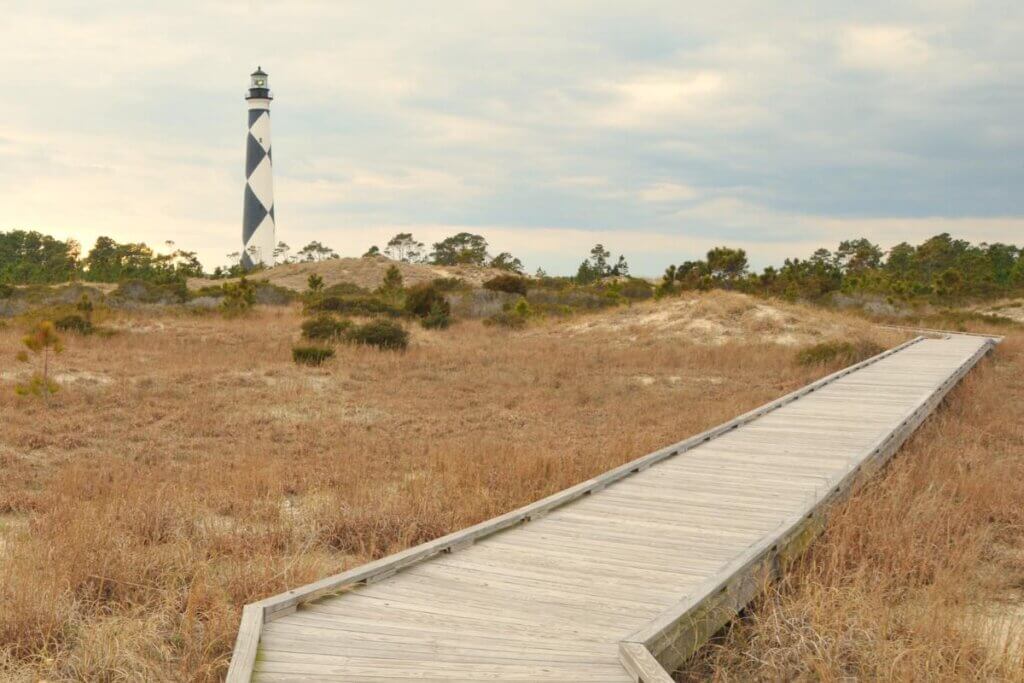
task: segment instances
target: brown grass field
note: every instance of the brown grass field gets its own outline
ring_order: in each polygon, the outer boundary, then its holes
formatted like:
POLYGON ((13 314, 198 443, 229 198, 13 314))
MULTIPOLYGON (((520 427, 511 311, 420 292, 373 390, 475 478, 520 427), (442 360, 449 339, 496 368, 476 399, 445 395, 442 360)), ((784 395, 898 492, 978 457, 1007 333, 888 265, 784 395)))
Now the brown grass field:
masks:
MULTIPOLYGON (((346 346, 323 368, 296 367, 290 359, 300 320, 299 309, 260 308, 242 320, 167 311, 108 313, 101 323, 113 336, 66 337, 67 349, 54 364, 62 387, 50 406, 12 391, 21 371, 13 359, 23 332, 16 321, 0 330, 0 674, 3 680, 216 680, 225 673, 242 605, 510 510, 722 421, 833 370, 796 364, 796 349, 818 340, 859 338, 889 347, 907 335, 872 328, 859 319, 803 307, 759 302, 744 296, 713 293, 680 301, 644 304, 586 318, 542 323, 515 334, 466 320, 443 332, 415 329, 409 351, 399 354, 346 346)), ((997 630, 990 614, 1022 588, 1021 541, 1024 459, 1020 414, 1024 365, 1020 336, 1013 336, 926 427, 885 476, 846 506, 798 574, 704 655, 687 677, 833 678, 927 671, 944 678, 1011 672, 978 625, 997 630)))

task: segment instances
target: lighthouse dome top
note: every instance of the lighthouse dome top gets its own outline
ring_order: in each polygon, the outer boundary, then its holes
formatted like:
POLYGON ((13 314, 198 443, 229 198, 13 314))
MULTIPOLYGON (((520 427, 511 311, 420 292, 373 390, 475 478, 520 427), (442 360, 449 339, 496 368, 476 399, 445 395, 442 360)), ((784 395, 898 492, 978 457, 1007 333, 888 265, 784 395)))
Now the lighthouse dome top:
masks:
POLYGON ((256 70, 251 75, 250 88, 246 99, 272 99, 269 86, 268 74, 262 70, 262 68, 258 66, 256 70))

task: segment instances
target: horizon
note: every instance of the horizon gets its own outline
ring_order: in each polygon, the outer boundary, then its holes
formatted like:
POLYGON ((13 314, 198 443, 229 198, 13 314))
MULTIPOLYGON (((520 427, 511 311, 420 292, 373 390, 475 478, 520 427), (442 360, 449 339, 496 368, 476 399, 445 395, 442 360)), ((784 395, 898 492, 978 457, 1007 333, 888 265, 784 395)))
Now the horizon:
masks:
POLYGON ((316 239, 345 256, 356 256, 404 231, 428 245, 461 230, 487 237, 493 252, 510 251, 533 270, 570 275, 596 242, 626 257, 635 274, 655 277, 667 264, 700 257, 715 245, 744 248, 756 269, 863 236, 887 249, 945 232, 973 242, 1019 242, 1024 226, 1020 75, 1024 74, 1024 48, 1017 40, 1024 14, 1017 6, 980 10, 958 3, 848 8, 840 4, 815 10, 746 7, 741 25, 731 9, 647 3, 642 13, 589 3, 562 3, 541 13, 539 3, 508 9, 457 3, 421 10, 386 2, 369 9, 313 3, 291 6, 187 3, 175 10, 111 5, 83 10, 59 4, 10 10, 1 49, 11 96, 0 119, 0 230, 34 230, 90 246, 100 234, 161 249, 166 239, 197 253, 208 271, 240 249, 246 124, 244 92, 252 68, 263 65, 276 96, 272 107, 277 237, 295 250, 316 239))

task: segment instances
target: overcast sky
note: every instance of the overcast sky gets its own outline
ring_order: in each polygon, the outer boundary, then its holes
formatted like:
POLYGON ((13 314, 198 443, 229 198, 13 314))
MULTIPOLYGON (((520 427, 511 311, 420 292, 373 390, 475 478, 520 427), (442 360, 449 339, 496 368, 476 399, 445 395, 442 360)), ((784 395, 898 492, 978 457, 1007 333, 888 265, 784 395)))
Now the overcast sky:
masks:
POLYGON ((1024 241, 1024 4, 1009 1, 833 2, 526 2, 315 2, 169 2, 5 0, 0 28, 0 229, 34 229, 91 244, 97 235, 197 250, 209 269, 240 248, 248 75, 259 63, 271 76, 277 237, 296 248, 315 238, 350 256, 406 230, 427 243, 462 229, 485 235, 495 251, 511 250, 533 268, 568 273, 595 241, 627 256, 635 272, 650 274, 721 244, 745 247, 757 266, 808 253, 847 237, 866 236, 886 246, 946 231, 976 241, 1024 241))

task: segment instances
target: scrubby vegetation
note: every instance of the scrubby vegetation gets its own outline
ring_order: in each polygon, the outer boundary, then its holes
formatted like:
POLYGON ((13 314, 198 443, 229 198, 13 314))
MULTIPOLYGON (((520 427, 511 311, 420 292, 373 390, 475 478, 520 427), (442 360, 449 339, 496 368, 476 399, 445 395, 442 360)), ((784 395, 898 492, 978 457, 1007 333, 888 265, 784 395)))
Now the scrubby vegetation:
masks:
POLYGON ((51 362, 52 356, 60 354, 63 350, 63 342, 56 333, 54 325, 48 321, 40 321, 33 328, 21 341, 23 349, 16 354, 17 360, 24 363, 30 363, 32 356, 36 358, 36 367, 28 381, 16 383, 15 388, 16 393, 25 396, 29 395, 42 396, 49 405, 49 397, 59 390, 59 386, 51 377, 51 362))
POLYGON ((864 339, 855 341, 836 340, 819 343, 799 350, 796 356, 797 362, 806 366, 820 365, 824 366, 845 367, 877 355, 885 350, 882 346, 871 340, 864 339))
POLYGON ((301 328, 303 338, 313 340, 335 341, 343 338, 352 325, 351 320, 339 319, 329 314, 321 314, 303 321, 301 328))
POLYGON ((346 334, 346 339, 356 344, 373 346, 386 350, 403 350, 407 348, 409 339, 408 332, 399 324, 393 321, 378 319, 359 325, 353 326, 346 334))
POLYGON ((318 366, 324 363, 335 355, 335 350, 329 347, 315 346, 295 346, 292 350, 292 357, 295 363, 307 365, 318 366))
POLYGON ((94 327, 90 321, 79 315, 75 314, 71 314, 60 318, 55 321, 54 325, 57 330, 68 332, 73 332, 82 335, 88 335, 93 333, 94 327))

